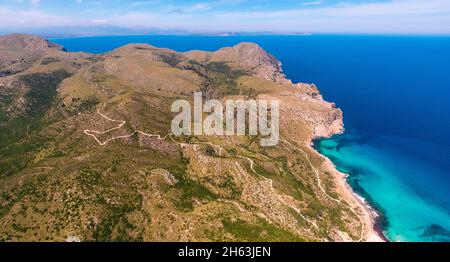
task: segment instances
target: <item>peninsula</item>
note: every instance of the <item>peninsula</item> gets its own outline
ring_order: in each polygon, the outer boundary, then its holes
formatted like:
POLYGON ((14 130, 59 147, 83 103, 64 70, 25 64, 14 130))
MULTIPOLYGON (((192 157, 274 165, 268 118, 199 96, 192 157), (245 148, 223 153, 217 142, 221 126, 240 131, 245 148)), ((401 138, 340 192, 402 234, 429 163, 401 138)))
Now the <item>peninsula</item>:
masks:
POLYGON ((130 44, 101 55, 67 52, 63 47, 36 36, 15 34, 0 36, 0 241, 382 241, 380 234, 374 228, 376 215, 347 185, 344 174, 337 171, 331 162, 311 147, 313 139, 343 132, 343 113, 332 103, 324 101, 315 84, 293 83, 284 76, 280 62, 256 44, 244 43, 211 52, 202 51, 178 52, 145 44, 130 44), (172 136, 169 131, 173 114, 170 110, 171 103, 178 99, 193 99, 193 92, 201 92, 209 99, 259 99, 280 101, 280 143, 275 147, 261 147, 255 136, 172 136))

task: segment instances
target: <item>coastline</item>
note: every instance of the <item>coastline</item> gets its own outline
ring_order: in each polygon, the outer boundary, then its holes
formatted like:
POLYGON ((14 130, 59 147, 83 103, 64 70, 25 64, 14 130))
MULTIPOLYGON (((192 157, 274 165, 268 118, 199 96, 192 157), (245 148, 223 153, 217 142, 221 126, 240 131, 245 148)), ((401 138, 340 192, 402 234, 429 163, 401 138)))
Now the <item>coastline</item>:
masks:
MULTIPOLYGON (((364 198, 355 192, 347 180, 348 174, 340 172, 329 158, 319 152, 314 146, 314 140, 324 138, 329 138, 335 135, 344 133, 343 113, 341 109, 337 108, 334 103, 325 101, 320 93, 320 90, 314 84, 294 83, 281 72, 281 79, 297 88, 304 89, 312 89, 318 93, 317 97, 309 98, 322 105, 326 108, 332 109, 331 113, 321 121, 317 121, 314 116, 312 121, 313 125, 312 132, 308 137, 304 144, 315 154, 324 160, 320 166, 320 170, 328 172, 335 178, 336 184, 336 191, 349 206, 354 210, 360 211, 356 213, 363 225, 360 241, 369 242, 390 242, 383 233, 383 229, 379 220, 382 215, 377 212, 364 198)), ((348 242, 355 241, 341 234, 342 242, 348 242)), ((281 69, 281 62, 279 65, 281 69)))
MULTIPOLYGON (((314 140, 331 137, 338 134, 343 134, 345 130, 343 120, 343 114, 342 110, 336 107, 334 103, 325 101, 320 93, 320 90, 314 85, 302 83, 297 83, 293 84, 298 88, 306 89, 311 88, 316 91, 319 95, 313 98, 318 103, 331 110, 326 117, 321 119, 313 117, 312 121, 313 125, 312 132, 307 139, 305 145, 315 154, 324 160, 320 166, 320 170, 331 173, 336 182, 336 191, 349 206, 354 210, 358 210, 357 215, 363 225, 360 241, 371 242, 390 242, 383 233, 383 229, 380 223, 380 218, 383 216, 377 212, 364 198, 355 192, 347 180, 348 174, 339 171, 331 160, 326 156, 321 154, 314 146, 314 140)), ((343 236, 341 241, 354 241, 343 236)), ((291 83, 291 80, 284 78, 291 83)))
POLYGON ((368 242, 389 242, 389 240, 384 236, 383 231, 378 222, 380 215, 364 198, 356 193, 351 187, 347 181, 348 174, 343 173, 339 171, 331 160, 327 157, 321 154, 314 147, 312 141, 309 145, 310 149, 324 159, 322 166, 322 170, 327 171, 333 175, 336 180, 336 190, 338 194, 346 200, 349 204, 362 211, 360 217, 364 225, 364 233, 363 241, 368 242))

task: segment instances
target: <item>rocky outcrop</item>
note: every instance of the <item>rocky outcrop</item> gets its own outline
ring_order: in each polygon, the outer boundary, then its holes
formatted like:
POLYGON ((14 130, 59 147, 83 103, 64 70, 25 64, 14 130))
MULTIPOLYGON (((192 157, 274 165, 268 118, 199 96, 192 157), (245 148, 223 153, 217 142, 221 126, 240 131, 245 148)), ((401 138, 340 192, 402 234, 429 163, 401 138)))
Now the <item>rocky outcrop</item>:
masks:
MULTIPOLYGON (((322 110, 306 110, 294 107, 293 110, 296 116, 306 121, 311 125, 312 129, 310 140, 318 138, 330 137, 336 134, 340 134, 344 131, 343 116, 343 112, 338 108, 336 108, 335 104, 331 102, 325 101, 317 88, 314 84, 298 83, 294 85, 294 89, 300 91, 289 95, 294 96, 311 105, 311 107, 322 108, 322 110)), ((290 94, 283 93, 285 96, 290 94)))
POLYGON ((38 51, 42 52, 46 52, 50 49, 61 51, 65 50, 63 46, 49 41, 38 36, 29 35, 21 34, 10 34, 12 35, 0 36, 0 50, 2 51, 6 50, 11 51, 21 51, 34 52, 38 51))
POLYGON ((186 57, 204 62, 215 62, 224 61, 231 67, 250 71, 253 75, 278 83, 287 83, 281 68, 281 62, 272 55, 267 52, 258 45, 254 43, 243 42, 232 47, 225 47, 214 52, 196 51, 192 51, 184 53, 186 57))

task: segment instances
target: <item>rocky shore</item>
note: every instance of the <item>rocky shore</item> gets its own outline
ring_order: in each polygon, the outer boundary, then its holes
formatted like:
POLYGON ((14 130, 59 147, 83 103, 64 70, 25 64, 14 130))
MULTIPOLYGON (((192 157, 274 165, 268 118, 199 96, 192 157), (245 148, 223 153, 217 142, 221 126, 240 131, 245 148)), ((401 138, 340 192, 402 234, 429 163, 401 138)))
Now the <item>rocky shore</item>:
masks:
MULTIPOLYGON (((337 190, 342 197, 356 209, 361 210, 361 215, 364 225, 364 240, 368 242, 383 242, 388 241, 377 224, 378 224, 377 220, 379 215, 366 201, 353 190, 346 180, 348 175, 338 171, 330 159, 316 151, 313 146, 313 139, 328 138, 334 135, 342 134, 344 132, 343 117, 343 112, 339 109, 329 115, 324 119, 315 119, 314 124, 314 130, 310 138, 309 143, 310 148, 324 159, 322 166, 324 171, 330 173, 336 178, 338 187, 337 190)), ((314 94, 313 99, 317 99, 317 102, 329 107, 335 108, 334 103, 324 101, 319 91, 315 85, 303 84, 301 83, 296 85, 302 88, 308 88, 314 90, 312 93, 314 94)))

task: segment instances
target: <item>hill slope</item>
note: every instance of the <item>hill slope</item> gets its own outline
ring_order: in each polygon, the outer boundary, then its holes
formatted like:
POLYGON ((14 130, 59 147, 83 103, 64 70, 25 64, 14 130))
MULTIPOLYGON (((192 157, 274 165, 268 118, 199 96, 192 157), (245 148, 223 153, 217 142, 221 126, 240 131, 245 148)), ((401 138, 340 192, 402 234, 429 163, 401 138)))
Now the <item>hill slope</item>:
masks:
POLYGON ((0 78, 0 145, 0 241, 62 241, 67 240, 100 241, 324 241, 365 240, 371 237, 373 225, 371 214, 356 200, 327 160, 309 147, 314 137, 331 135, 342 131, 342 111, 322 99, 316 87, 308 84, 293 84, 283 76, 279 61, 255 44, 246 43, 212 52, 194 51, 183 53, 141 44, 128 45, 103 55, 64 52, 62 48, 34 36, 14 35, 0 38, 0 71, 5 72, 0 78), (281 106, 281 141, 277 147, 260 147, 258 138, 247 136, 217 137, 169 137, 172 114, 169 109, 172 102, 181 98, 191 100, 194 91, 203 91, 206 97, 219 99, 244 98, 279 99, 281 106))

